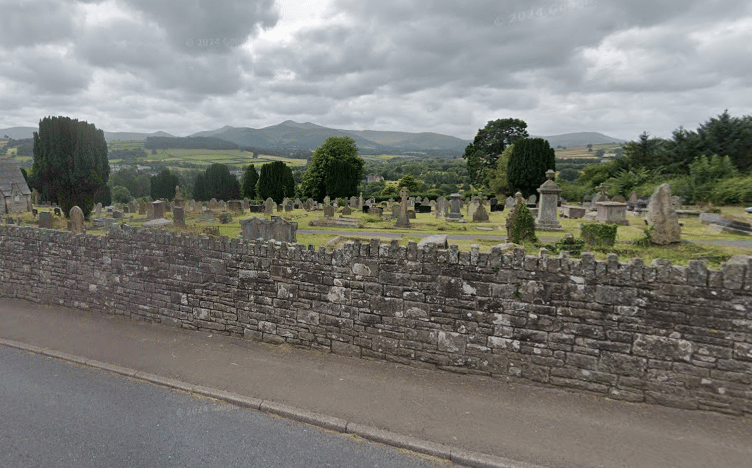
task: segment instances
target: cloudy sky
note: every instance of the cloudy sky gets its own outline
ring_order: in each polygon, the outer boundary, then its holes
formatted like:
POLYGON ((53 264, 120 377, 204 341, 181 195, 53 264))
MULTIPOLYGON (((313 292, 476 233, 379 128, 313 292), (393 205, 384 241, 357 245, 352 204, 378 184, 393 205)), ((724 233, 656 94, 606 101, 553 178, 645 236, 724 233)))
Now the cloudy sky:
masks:
POLYGON ((65 115, 88 121, 107 131, 166 132, 181 136, 226 125, 260 128, 289 119, 338 128, 438 132, 470 140, 489 120, 510 117, 525 119, 531 134, 548 135, 592 130, 631 141, 643 131, 666 138, 679 124, 692 129, 726 109, 735 116, 752 114, 752 3, 747 0, 393 0, 368 1, 364 0, 110 0, 104 1, 0 0, 0 127, 35 126, 44 115, 65 115))

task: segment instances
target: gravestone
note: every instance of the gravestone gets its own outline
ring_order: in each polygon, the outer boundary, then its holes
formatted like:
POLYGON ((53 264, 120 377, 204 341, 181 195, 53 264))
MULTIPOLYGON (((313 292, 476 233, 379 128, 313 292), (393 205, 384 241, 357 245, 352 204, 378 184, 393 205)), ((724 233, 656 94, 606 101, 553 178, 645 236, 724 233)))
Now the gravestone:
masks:
POLYGON ((514 207, 515 203, 515 199, 514 198, 510 196, 505 199, 505 206, 506 208, 510 208, 514 207))
POLYGON ((230 213, 226 211, 223 211, 219 216, 219 220, 220 224, 228 224, 232 222, 232 217, 230 213))
POLYGON ((147 205, 145 202, 141 201, 138 205, 138 213, 141 217, 142 216, 147 214, 147 205))
POLYGON ((391 217, 394 219, 398 219, 399 218, 400 210, 400 205, 395 203, 391 205, 391 209, 392 213, 391 217))
POLYGON ((651 242, 658 245, 666 245, 681 242, 681 230, 677 214, 672 208, 672 200, 670 186, 667 184, 661 184, 652 195, 648 204, 646 220, 651 227, 650 236, 651 242))
POLYGON ((367 212, 370 214, 374 214, 380 216, 384 215, 383 214, 383 208, 379 206, 373 205, 368 207, 369 211, 367 212))
POLYGON ((437 218, 445 216, 446 212, 447 202, 446 198, 442 197, 439 197, 436 201, 436 207, 435 205, 436 212, 436 216, 437 218))
POLYGON ((95 215, 97 216, 101 215, 102 209, 102 205, 101 203, 97 203, 95 206, 95 215))
POLYGON ((414 209, 417 213, 430 214, 431 212, 431 205, 429 204, 424 204, 416 203, 415 207, 414 205, 414 209))
POLYGON ((613 196, 611 201, 621 203, 626 203, 627 200, 623 196, 619 195, 613 196))
POLYGON ((83 211, 77 206, 73 206, 69 212, 70 226, 70 230, 72 234, 85 234, 85 228, 84 223, 85 219, 83 211))
POLYGON ((175 186, 175 195, 173 199, 173 205, 176 206, 183 207, 184 205, 184 198, 182 194, 179 186, 175 186))
POLYGON ((180 206, 175 206, 172 213, 173 215, 173 225, 180 227, 186 227, 185 220, 185 214, 184 207, 180 206))
POLYGON ((296 233, 298 224, 289 222, 277 216, 272 216, 271 221, 264 218, 254 217, 240 221, 242 237, 249 240, 262 239, 265 241, 275 240, 281 242, 296 243, 296 233))
POLYGON ((581 206, 567 205, 561 205, 562 212, 562 216, 566 218, 575 219, 579 219, 584 217, 587 211, 587 208, 581 206))
POLYGON ((54 210, 54 215, 59 217, 62 216, 62 212, 60 208, 59 207, 55 207, 54 210))
POLYGON ((231 200, 228 205, 229 211, 231 213, 236 216, 244 214, 243 206, 243 202, 239 200, 231 200))
POLYGON ((639 196, 637 192, 636 191, 632 191, 629 196, 628 202, 636 202, 639 198, 639 196))
POLYGON ((396 222, 394 227, 403 228, 410 228, 410 223, 408 213, 408 202, 409 190, 405 187, 401 187, 400 194, 402 199, 399 208, 399 214, 396 222))
POLYGON ((247 210, 249 210, 250 203, 248 198, 244 198, 242 201, 242 207, 244 211, 247 210))
POLYGON ((335 213, 335 207, 327 204, 325 204, 324 208, 323 206, 324 216, 326 218, 330 218, 334 217, 335 213))
POLYGON ((115 219, 123 219, 124 217, 124 212, 119 211, 117 210, 113 210, 112 217, 115 219))
POLYGON ((46 211, 39 213, 39 228, 48 229, 52 229, 53 225, 53 216, 51 212, 46 211))
POLYGON ((208 209, 211 210, 215 210, 219 208, 219 202, 214 198, 212 198, 208 203, 208 209))
POLYGON ((352 213, 352 209, 349 207, 351 206, 346 206, 341 210, 341 214, 345 216, 350 216, 352 213))
POLYGON ((597 188, 598 191, 596 195, 592 200, 593 204, 597 206, 598 201, 599 202, 605 202, 609 201, 609 199, 606 193, 608 187, 603 184, 600 184, 597 188))
POLYGON ((469 219, 473 219, 474 214, 477 209, 478 209, 479 203, 477 199, 477 197, 472 197, 467 206, 467 216, 469 219))
POLYGON ((561 190, 558 185, 554 182, 555 171, 549 169, 546 173, 547 180, 537 190, 540 194, 540 204, 535 222, 537 230, 552 231, 558 231, 563 229, 558 220, 558 203, 561 190))
POLYGON ((473 222, 489 222, 489 217, 488 213, 485 208, 485 203, 486 196, 481 196, 476 199, 478 204, 473 216, 473 222))
POLYGON ((408 219, 416 219, 416 214, 415 210, 410 209, 406 211, 408 212, 407 213, 408 219))
POLYGON ((596 202, 597 213, 596 218, 599 221, 611 224, 627 225, 629 224, 626 218, 626 211, 627 205, 624 203, 620 203, 608 201, 603 202, 596 202))
POLYGON ((349 200, 349 207, 352 208, 356 208, 358 203, 358 199, 354 196, 351 196, 349 200))
POLYGON ((152 216, 153 219, 160 219, 165 218, 165 208, 166 202, 159 200, 152 202, 153 211, 152 216))
POLYGON ((276 204, 272 198, 267 198, 267 199, 264 203, 264 213, 267 215, 271 216, 274 214, 274 210, 276 206, 276 204))
POLYGON ((127 204, 123 206, 123 208, 122 212, 126 214, 132 213, 131 212, 129 208, 129 204, 128 206, 127 204))
POLYGON ((528 206, 532 205, 536 205, 537 201, 537 196, 534 194, 532 194, 527 200, 527 202, 528 206))
POLYGON ((446 220, 457 221, 464 219, 461 212, 462 203, 460 199, 460 195, 458 193, 450 194, 449 208, 449 212, 446 216, 446 220))
POLYGON ((365 205, 364 204, 363 196, 362 191, 359 196, 358 201, 357 209, 363 209, 361 208, 365 205))

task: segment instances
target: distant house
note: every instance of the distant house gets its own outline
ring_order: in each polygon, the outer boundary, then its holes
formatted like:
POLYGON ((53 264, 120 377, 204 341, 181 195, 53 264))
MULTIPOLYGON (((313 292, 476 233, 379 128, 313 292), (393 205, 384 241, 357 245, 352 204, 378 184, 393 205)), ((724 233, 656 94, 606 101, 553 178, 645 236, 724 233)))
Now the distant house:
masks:
POLYGON ((380 175, 372 175, 367 177, 367 183, 372 183, 382 181, 384 181, 384 177, 383 177, 380 175))
POLYGON ((32 210, 32 204, 31 193, 17 162, 11 159, 0 159, 0 215, 23 212, 32 210))

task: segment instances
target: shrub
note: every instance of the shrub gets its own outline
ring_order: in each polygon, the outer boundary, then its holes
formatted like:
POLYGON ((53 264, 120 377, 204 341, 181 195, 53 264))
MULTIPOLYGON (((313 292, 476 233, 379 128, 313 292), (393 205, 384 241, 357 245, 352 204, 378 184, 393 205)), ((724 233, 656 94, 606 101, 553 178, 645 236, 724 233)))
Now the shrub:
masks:
POLYGON ((615 242, 617 230, 617 225, 613 224, 585 223, 580 226, 580 235, 585 244, 592 246, 613 246, 615 242))
POLYGON ((515 207, 508 217, 506 223, 508 243, 510 242, 518 244, 525 241, 537 242, 537 238, 535 234, 535 220, 525 203, 515 207))

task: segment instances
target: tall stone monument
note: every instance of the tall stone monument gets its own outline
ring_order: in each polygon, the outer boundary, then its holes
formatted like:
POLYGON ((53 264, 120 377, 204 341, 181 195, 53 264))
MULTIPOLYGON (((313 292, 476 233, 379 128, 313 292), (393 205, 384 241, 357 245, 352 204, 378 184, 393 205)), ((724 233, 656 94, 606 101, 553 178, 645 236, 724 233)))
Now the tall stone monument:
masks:
POLYGON ((184 202, 184 198, 182 194, 179 186, 176 186, 175 191, 175 197, 174 195, 173 203, 175 207, 183 207, 184 202))
POLYGON ((547 180, 536 190, 540 193, 540 202, 537 217, 535 222, 537 230, 550 231, 555 231, 562 230, 562 227, 558 220, 557 207, 561 190, 558 185, 554 182, 555 171, 549 169, 546 173, 547 180))
POLYGON ((410 223, 408 215, 408 201, 409 191, 406 187, 402 187, 400 192, 401 198, 401 202, 399 208, 399 214, 396 222, 394 227, 403 228, 410 228, 410 223))
POLYGON ((665 245, 673 243, 681 242, 681 230, 677 213, 673 210, 671 202, 671 192, 669 184, 661 184, 652 195, 648 204, 647 213, 647 221, 651 228, 650 234, 652 243, 660 245, 665 245))

